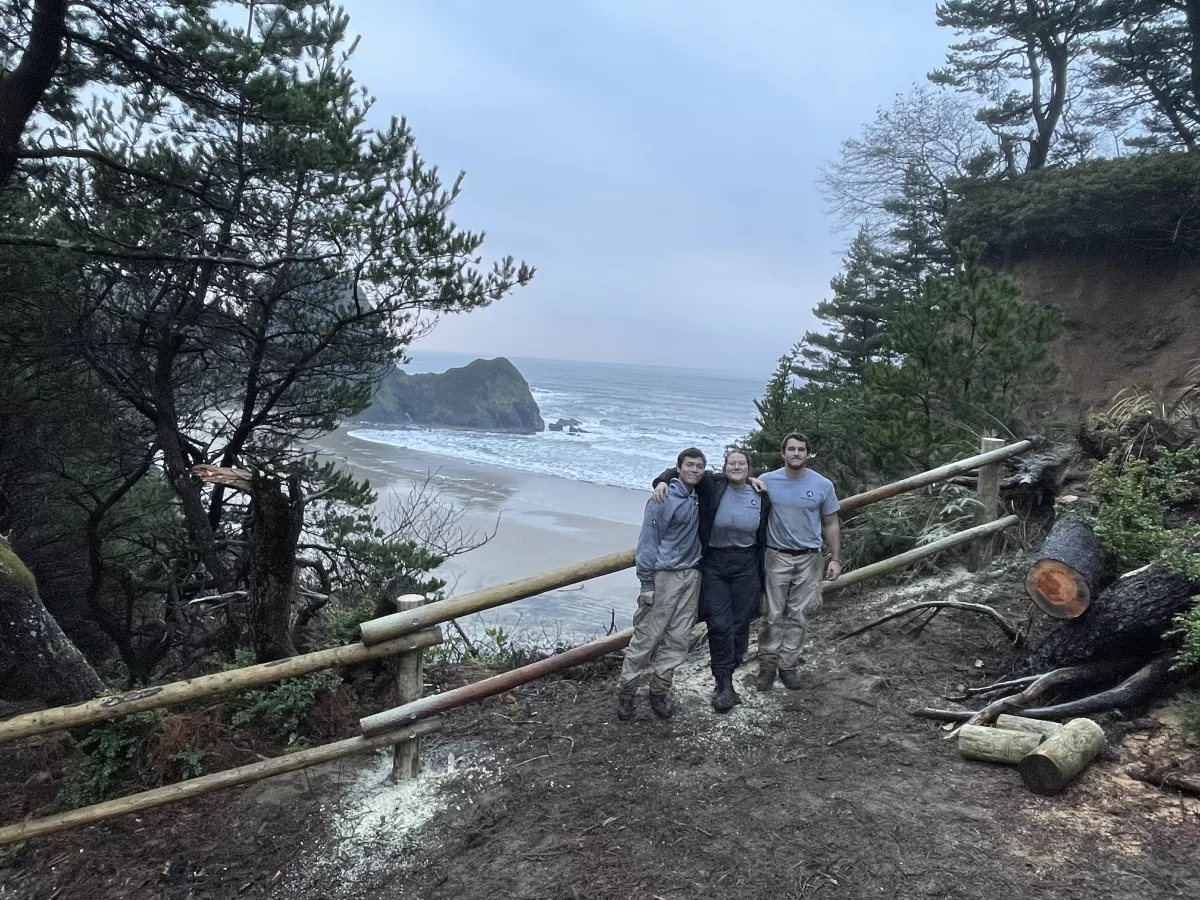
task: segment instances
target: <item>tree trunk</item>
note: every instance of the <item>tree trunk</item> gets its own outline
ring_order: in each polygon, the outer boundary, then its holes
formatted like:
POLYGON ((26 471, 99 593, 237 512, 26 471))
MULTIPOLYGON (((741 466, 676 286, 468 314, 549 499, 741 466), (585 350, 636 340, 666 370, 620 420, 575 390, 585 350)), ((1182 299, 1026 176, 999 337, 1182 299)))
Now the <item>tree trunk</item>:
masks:
POLYGON ((68 0, 36 0, 33 7, 29 39, 17 66, 0 74, 0 188, 7 183, 17 162, 20 142, 25 128, 50 84, 61 61, 66 32, 66 20, 69 5, 68 0))
POLYGON ((1111 556, 1096 538, 1090 525, 1079 516, 1067 515, 1056 522, 1027 573, 1025 584, 1026 592, 1039 608, 1054 618, 1067 619, 1078 618, 1087 610, 1094 596, 1112 581, 1111 556))
POLYGON ((1169 648, 1162 635, 1172 626, 1174 618, 1191 607, 1191 598, 1200 592, 1200 584, 1162 563, 1155 563, 1120 578, 1094 598, 1086 614, 1077 619, 1065 621, 1056 627, 1019 669, 1019 673, 1035 673, 1095 661, 1125 658, 1147 659, 1169 648))
POLYGON ((0 537, 0 698, 11 701, 38 699, 51 704, 72 703, 90 699, 103 692, 104 684, 91 666, 50 615, 39 598, 34 578, 5 540, 0 537))
POLYGON ((250 506, 250 625, 253 644, 257 660, 263 662, 289 657, 296 653, 291 637, 290 620, 295 594, 296 548, 302 528, 304 504, 298 475, 288 477, 286 495, 280 480, 254 473, 250 506))

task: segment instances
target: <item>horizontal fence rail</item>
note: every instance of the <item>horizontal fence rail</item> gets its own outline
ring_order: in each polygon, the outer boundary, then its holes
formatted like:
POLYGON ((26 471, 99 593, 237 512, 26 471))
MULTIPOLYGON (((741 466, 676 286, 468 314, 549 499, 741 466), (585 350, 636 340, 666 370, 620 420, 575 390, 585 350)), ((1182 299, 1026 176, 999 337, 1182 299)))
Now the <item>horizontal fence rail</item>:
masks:
POLYGON ((59 831, 91 824, 120 815, 142 810, 287 773, 398 744, 438 731, 442 726, 441 720, 429 719, 410 727, 378 734, 370 737, 359 736, 170 785, 66 812, 0 828, 0 846, 23 841, 59 831))
POLYGON ((9 740, 97 722, 173 704, 202 699, 328 669, 345 667, 433 646, 443 641, 441 630, 433 627, 371 646, 357 643, 274 661, 102 697, 69 706, 52 708, 21 715, 0 722, 0 741, 9 740))
POLYGON ((501 693, 554 672, 592 660, 624 648, 630 642, 633 632, 631 628, 522 667, 454 689, 422 698, 395 708, 360 719, 360 729, 365 736, 392 730, 430 717, 451 709, 501 693))

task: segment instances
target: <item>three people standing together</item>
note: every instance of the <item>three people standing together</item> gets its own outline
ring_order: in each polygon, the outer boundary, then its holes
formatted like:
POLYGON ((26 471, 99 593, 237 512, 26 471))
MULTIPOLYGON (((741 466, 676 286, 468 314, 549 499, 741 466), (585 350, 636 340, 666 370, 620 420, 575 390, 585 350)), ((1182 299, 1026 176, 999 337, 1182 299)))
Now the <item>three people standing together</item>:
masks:
POLYGON ((637 572, 642 589, 634 619, 634 634, 625 656, 618 692, 618 718, 632 718, 638 683, 649 676, 651 710, 662 719, 675 712, 669 696, 674 670, 686 655, 690 630, 698 615, 707 624, 712 670, 716 686, 711 705, 724 713, 740 701, 732 682, 733 670, 744 662, 751 624, 765 589, 760 632, 758 690, 769 690, 778 676, 789 689, 799 688, 800 650, 807 636, 807 619, 821 606, 822 531, 830 551, 829 578, 841 574, 841 546, 837 496, 829 480, 807 468, 809 445, 803 434, 789 434, 782 443, 783 467, 752 480, 747 455, 739 449, 727 452, 722 473, 706 473, 703 453, 692 447, 680 453, 676 465, 655 479, 655 493, 647 505, 637 551, 637 572))

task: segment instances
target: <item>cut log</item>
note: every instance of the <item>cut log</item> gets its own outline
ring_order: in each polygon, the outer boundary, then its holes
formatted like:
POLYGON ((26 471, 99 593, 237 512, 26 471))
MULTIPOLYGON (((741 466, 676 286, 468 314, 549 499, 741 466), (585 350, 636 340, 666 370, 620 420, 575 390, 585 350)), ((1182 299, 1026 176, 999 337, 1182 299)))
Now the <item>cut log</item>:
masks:
POLYGON ((1017 763, 1047 739, 1045 735, 1032 732, 1002 729, 968 724, 961 727, 958 732, 958 748, 961 755, 967 759, 1008 764, 1017 763))
POLYGON ((1078 515, 1067 515, 1056 522, 1027 573, 1025 584, 1026 592, 1041 610, 1054 618, 1069 619, 1077 618, 1087 610, 1093 597, 1114 580, 1110 555, 1096 538, 1090 525, 1078 515))
POLYGON ((1003 714, 996 719, 995 727, 1000 729, 1037 734, 1047 738, 1055 734, 1064 726, 1058 722, 1028 718, 1026 717, 1003 714))
POLYGON ((1036 793, 1047 795, 1060 793, 1072 779, 1085 769, 1105 745, 1105 736, 1102 728, 1091 719, 1079 718, 1070 721, 1056 734, 1048 738, 1038 747, 1018 762, 1018 771, 1027 788, 1036 793))
POLYGON ((1147 659, 1168 648, 1162 637, 1178 614, 1191 608, 1191 598, 1200 592, 1200 583, 1160 562, 1122 577, 1094 597, 1086 615, 1078 619, 1064 621, 1054 629, 1014 674, 1027 674, 1104 659, 1129 658, 1147 659))

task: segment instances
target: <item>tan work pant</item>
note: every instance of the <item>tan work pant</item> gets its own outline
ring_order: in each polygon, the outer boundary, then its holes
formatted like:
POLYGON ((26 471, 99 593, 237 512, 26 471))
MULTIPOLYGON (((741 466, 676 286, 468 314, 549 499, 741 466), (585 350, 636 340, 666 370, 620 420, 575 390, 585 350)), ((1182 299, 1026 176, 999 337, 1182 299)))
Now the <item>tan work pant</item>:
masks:
POLYGON ((822 582, 824 559, 819 552, 800 555, 789 555, 768 548, 765 552, 764 584, 766 599, 766 606, 760 629, 758 651, 761 668, 793 669, 799 664, 801 648, 807 639, 808 617, 820 611, 823 605, 822 582))
POLYGON ((654 595, 651 603, 639 602, 633 621, 634 634, 625 652, 620 678, 620 691, 635 691, 639 681, 647 675, 651 694, 665 694, 670 690, 675 669, 684 659, 688 651, 691 628, 696 624, 700 577, 699 569, 656 572, 654 595))

